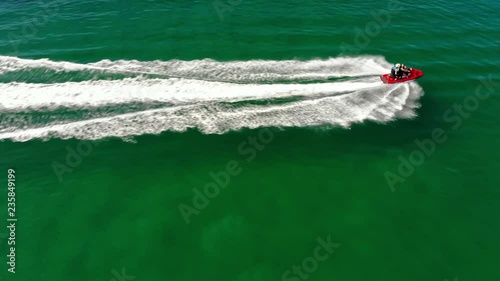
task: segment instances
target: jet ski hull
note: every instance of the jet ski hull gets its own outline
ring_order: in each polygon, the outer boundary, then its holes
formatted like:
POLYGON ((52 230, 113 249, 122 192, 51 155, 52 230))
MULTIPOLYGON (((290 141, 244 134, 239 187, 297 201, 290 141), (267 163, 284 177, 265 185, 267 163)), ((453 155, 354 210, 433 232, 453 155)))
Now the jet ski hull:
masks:
POLYGON ((412 68, 409 76, 405 78, 399 78, 397 79, 390 76, 390 74, 384 74, 380 76, 380 78, 384 84, 390 84, 401 83, 414 80, 419 78, 423 76, 425 74, 420 70, 412 68))

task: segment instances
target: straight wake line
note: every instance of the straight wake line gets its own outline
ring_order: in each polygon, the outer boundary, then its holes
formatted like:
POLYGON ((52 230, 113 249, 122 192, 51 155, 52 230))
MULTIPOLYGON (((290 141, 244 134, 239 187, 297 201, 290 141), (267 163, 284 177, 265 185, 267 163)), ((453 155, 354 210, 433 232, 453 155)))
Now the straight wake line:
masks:
POLYGON ((38 108, 49 109, 55 109, 59 107, 76 108, 86 108, 142 102, 147 103, 156 102, 176 104, 183 104, 191 102, 235 102, 247 100, 273 99, 298 96, 313 97, 320 95, 332 95, 345 92, 353 92, 358 90, 370 88, 383 87, 379 82, 349 82, 306 84, 239 84, 182 79, 156 79, 129 78, 121 80, 73 82, 50 84, 11 83, 0 84, 0 91, 2 95, 0 102, 0 108, 11 111, 20 110, 34 110, 38 108))
POLYGON ((288 81, 324 79, 344 77, 357 77, 378 75, 389 66, 383 57, 371 56, 364 56, 352 58, 348 57, 308 60, 310 61, 292 60, 279 61, 267 60, 235 61, 221 62, 208 59, 188 61, 173 60, 169 61, 154 61, 144 62, 133 60, 120 60, 116 61, 104 60, 95 63, 83 64, 68 62, 58 62, 45 59, 34 60, 0 56, 0 75, 11 72, 28 71, 36 69, 42 69, 60 72, 88 72, 145 75, 159 76, 158 78, 180 78, 239 83, 271 82, 279 80, 288 81))

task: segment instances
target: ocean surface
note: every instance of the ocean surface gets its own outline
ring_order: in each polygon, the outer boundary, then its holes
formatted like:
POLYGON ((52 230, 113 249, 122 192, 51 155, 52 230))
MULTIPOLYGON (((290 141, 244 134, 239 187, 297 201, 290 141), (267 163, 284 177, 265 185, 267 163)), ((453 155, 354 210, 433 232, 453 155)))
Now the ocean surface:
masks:
POLYGON ((500 104, 500 2, 491 0, 411 2, 363 0, 340 1, 250 0, 191 1, 71 0, 5 0, 0 2, 0 175, 0 276, 1 280, 44 281, 210 281, 334 280, 345 281, 500 281, 500 190, 499 116, 500 104), (378 77, 399 62, 424 71, 425 77, 409 83, 383 85, 378 77), (12 271, 8 205, 8 169, 15 171, 15 267, 12 271))

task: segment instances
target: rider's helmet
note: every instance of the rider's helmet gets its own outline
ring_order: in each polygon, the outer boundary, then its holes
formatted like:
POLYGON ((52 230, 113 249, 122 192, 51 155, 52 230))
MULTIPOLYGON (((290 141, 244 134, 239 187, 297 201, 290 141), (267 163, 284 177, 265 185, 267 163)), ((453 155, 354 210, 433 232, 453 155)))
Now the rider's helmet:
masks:
POLYGON ((396 68, 400 68, 402 66, 398 63, 394 66, 396 66, 396 68))

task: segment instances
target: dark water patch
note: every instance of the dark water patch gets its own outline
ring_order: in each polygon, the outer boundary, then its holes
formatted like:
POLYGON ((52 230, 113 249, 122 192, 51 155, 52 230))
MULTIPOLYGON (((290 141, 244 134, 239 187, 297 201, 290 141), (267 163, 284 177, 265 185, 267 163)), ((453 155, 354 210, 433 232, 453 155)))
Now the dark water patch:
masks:
POLYGON ((37 83, 46 84, 70 82, 80 82, 90 80, 117 80, 138 76, 136 75, 117 73, 103 73, 103 71, 59 71, 43 68, 31 68, 22 70, 8 72, 0 75, 0 83, 20 82, 29 83, 37 83))
POLYGON ((36 108, 36 110, 16 111, 15 112, 5 111, 0 112, 0 131, 16 131, 21 129, 44 127, 48 125, 60 124, 84 121, 98 118, 102 118, 124 114, 174 106, 171 103, 151 102, 149 103, 131 103, 125 104, 104 106, 92 108, 81 108, 59 107, 56 109, 51 109, 47 107, 36 108))

